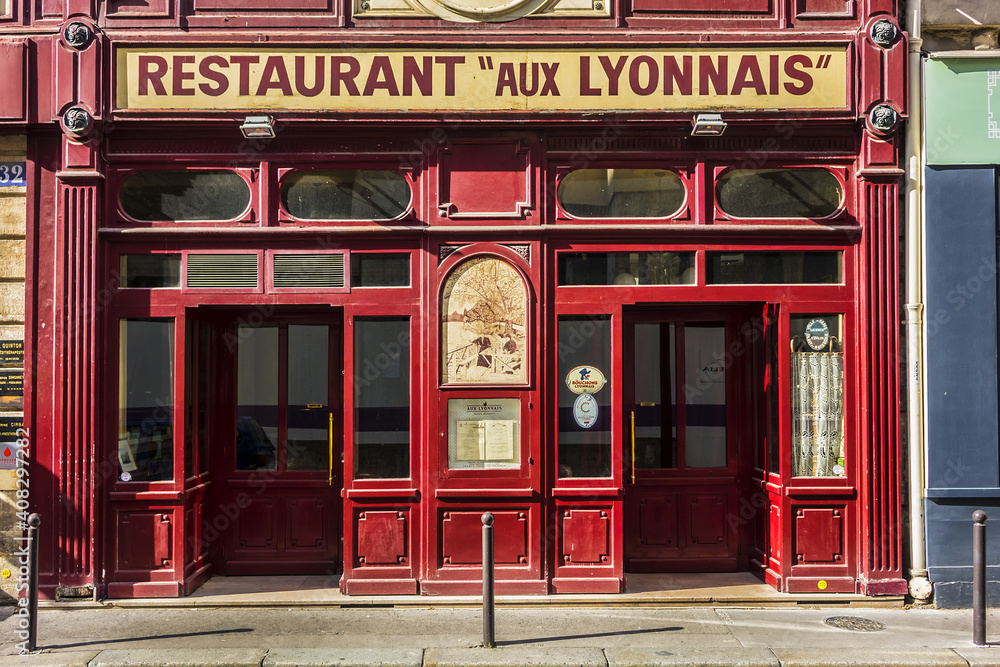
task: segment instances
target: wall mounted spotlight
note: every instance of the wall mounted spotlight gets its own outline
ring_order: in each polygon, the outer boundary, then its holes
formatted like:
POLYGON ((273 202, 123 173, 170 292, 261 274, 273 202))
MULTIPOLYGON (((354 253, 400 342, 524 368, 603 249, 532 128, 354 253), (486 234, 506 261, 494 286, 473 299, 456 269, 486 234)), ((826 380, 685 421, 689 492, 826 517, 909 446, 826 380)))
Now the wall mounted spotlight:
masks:
POLYGON ((690 136, 717 136, 722 135, 727 126, 726 122, 722 120, 722 114, 706 113, 704 114, 696 114, 693 120, 693 128, 690 136))
POLYGON ((245 138, 274 138, 275 136, 273 116, 267 115, 254 115, 252 116, 247 116, 240 127, 241 132, 245 138))

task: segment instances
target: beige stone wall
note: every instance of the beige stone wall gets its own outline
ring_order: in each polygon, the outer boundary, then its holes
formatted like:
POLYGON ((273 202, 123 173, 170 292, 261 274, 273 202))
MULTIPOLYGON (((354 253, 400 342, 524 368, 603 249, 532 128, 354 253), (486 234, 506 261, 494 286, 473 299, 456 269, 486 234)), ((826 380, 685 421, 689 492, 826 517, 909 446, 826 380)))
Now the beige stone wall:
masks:
POLYGON ((997 51, 1000 47, 1000 3, 995 0, 963 0, 957 3, 950 0, 922 0, 922 23, 923 51, 928 52, 954 51, 958 50, 997 51))
MULTIPOLYGON (((26 221, 26 187, 0 187, 0 340, 23 340, 25 311, 25 243, 26 221)), ((17 525, 15 505, 15 470, 0 470, 0 575, 10 572, 8 577, 0 577, 0 603, 13 595, 19 565, 16 554, 21 545, 14 539, 22 535, 17 525)), ((0 136, 0 162, 24 161, 26 157, 26 140, 24 136, 0 136)), ((6 397, 0 403, 0 419, 22 416, 22 399, 6 397)), ((24 368, 19 366, 7 366, 5 370, 24 368)))

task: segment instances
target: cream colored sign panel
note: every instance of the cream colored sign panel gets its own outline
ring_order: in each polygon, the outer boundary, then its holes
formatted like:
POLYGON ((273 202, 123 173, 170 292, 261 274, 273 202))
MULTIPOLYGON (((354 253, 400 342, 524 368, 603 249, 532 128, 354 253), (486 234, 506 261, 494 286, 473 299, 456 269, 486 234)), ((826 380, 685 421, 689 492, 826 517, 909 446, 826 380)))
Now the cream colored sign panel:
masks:
POLYGON ((423 111, 694 110, 737 108, 756 109, 842 109, 847 107, 847 47, 804 47, 775 49, 651 50, 491 50, 478 53, 471 50, 328 50, 174 49, 122 48, 117 53, 117 108, 122 109, 202 110, 221 109, 382 111, 419 110, 423 111))

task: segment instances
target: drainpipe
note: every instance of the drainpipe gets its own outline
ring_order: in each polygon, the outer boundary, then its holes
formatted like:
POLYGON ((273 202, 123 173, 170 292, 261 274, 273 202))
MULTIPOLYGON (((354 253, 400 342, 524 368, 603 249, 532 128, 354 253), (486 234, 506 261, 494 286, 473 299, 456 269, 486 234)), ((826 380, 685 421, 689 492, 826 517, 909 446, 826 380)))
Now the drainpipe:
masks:
POLYGON ((924 518, 924 425, 923 328, 922 195, 923 144, 922 107, 921 0, 907 0, 906 4, 909 21, 909 73, 908 98, 909 122, 907 127, 906 162, 906 286, 907 390, 910 540, 911 563, 909 588, 910 594, 918 604, 929 602, 934 589, 929 580, 926 561, 926 540, 924 518))

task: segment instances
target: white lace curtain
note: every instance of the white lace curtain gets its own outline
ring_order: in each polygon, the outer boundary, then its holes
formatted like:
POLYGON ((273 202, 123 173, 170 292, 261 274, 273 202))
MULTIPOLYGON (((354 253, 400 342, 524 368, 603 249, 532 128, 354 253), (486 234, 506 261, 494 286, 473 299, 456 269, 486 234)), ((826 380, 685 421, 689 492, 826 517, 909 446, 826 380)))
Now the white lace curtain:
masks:
POLYGON ((793 476, 840 476, 844 475, 843 466, 837 464, 843 457, 843 387, 844 377, 842 352, 792 352, 791 359, 793 476))

